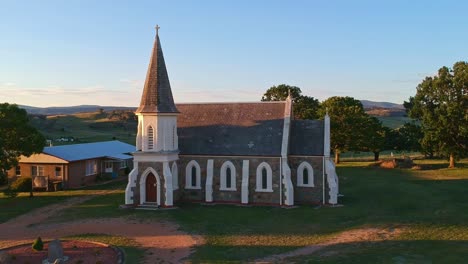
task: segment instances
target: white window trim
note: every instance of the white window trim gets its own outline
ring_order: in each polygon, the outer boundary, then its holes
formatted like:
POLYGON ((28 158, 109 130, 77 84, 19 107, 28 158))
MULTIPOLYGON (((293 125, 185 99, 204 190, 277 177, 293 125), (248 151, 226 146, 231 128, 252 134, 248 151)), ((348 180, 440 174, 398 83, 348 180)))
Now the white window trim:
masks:
POLYGON ((173 162, 171 169, 172 178, 173 184, 173 190, 175 190, 179 189, 178 180, 178 170, 177 163, 175 162, 173 162))
POLYGON ((269 164, 265 162, 262 162, 262 163, 258 165, 256 172, 256 187, 255 191, 258 192, 273 192, 272 185, 272 170, 269 164), (266 168, 267 172, 267 188, 265 189, 262 188, 262 169, 265 168, 266 168))
POLYGON ((31 166, 31 175, 36 177, 36 176, 45 176, 44 173, 45 175, 44 171, 45 173, 44 168, 44 166, 38 165, 33 165, 31 166), (33 169, 32 168, 35 167, 36 167, 36 173, 38 174, 34 175, 33 173, 33 169), (42 175, 41 174, 41 168, 42 170, 42 175))
POLYGON ((120 160, 120 169, 128 168, 127 167, 127 161, 126 160, 122 160, 121 162, 120 160))
POLYGON ((201 169, 199 163, 194 160, 192 160, 187 164, 186 169, 186 180, 185 189, 201 189, 201 169), (191 174, 192 170, 192 166, 196 168, 196 185, 194 186, 193 187, 191 174))
POLYGON ((308 162, 304 161, 299 166, 297 170, 297 186, 302 187, 315 187, 314 184, 314 175, 313 168, 308 162), (304 169, 307 169, 308 171, 309 184, 304 184, 303 181, 303 173, 304 169))
POLYGON ((58 177, 62 178, 63 176, 63 170, 62 166, 55 166, 54 169, 54 177, 58 178, 58 177), (60 175, 58 176, 56 175, 57 171, 57 168, 60 168, 60 175))
POLYGON ((237 190, 236 181, 237 176, 236 173, 236 169, 234 165, 231 161, 225 161, 221 167, 220 172, 220 191, 235 191, 237 190), (226 175, 227 168, 230 168, 231 172, 231 187, 229 188, 226 187, 226 181, 227 173, 226 175))
POLYGON ((95 160, 86 160, 85 167, 85 176, 87 176, 96 175, 97 173, 97 161, 95 160), (88 163, 92 163, 91 162, 93 163, 93 168, 91 172, 89 174, 88 171, 88 163))

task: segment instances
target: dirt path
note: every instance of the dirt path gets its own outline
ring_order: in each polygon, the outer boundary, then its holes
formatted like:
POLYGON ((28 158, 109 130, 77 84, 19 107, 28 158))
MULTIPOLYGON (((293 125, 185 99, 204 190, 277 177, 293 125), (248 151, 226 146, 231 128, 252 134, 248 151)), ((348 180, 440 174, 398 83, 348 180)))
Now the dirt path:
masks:
POLYGON ((301 256, 308 255, 312 254, 326 247, 334 245, 341 244, 360 242, 379 241, 387 240, 400 234, 402 231, 401 229, 387 228, 363 228, 361 229, 357 229, 346 231, 340 233, 336 236, 325 242, 305 247, 295 250, 281 254, 268 256, 268 257, 254 261, 256 263, 271 263, 284 262, 288 258, 301 256))
MULTIPOLYGON (((91 233, 95 233, 124 236, 133 239, 140 244, 142 248, 147 249, 145 257, 145 263, 179 263, 185 258, 189 256, 194 245, 203 241, 201 239, 184 233, 178 230, 178 226, 168 222, 144 222, 119 218, 99 219, 93 219, 61 223, 44 224, 45 219, 57 214, 64 209, 73 205, 81 203, 93 197, 86 196, 69 199, 65 202, 44 207, 18 217, 0 225, 0 248, 8 247, 13 245, 32 242, 38 235, 45 239, 52 239, 72 235, 91 233)), ((113 191, 104 191, 98 194, 105 194, 113 191)))

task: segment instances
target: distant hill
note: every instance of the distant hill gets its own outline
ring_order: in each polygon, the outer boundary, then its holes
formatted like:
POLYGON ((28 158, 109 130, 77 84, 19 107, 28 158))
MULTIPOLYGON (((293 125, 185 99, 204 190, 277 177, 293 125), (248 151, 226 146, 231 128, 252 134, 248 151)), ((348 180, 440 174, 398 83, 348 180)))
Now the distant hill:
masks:
POLYGON ((134 110, 137 108, 135 107, 111 106, 87 105, 70 106, 62 107, 47 107, 43 108, 23 105, 19 105, 19 107, 25 109, 29 114, 52 115, 64 115, 97 111, 102 108, 104 111, 121 110, 134 110))
POLYGON ((403 104, 399 104, 387 102, 377 102, 366 100, 360 100, 363 105, 364 108, 367 109, 378 108, 395 109, 399 109, 404 110, 404 108, 403 104))

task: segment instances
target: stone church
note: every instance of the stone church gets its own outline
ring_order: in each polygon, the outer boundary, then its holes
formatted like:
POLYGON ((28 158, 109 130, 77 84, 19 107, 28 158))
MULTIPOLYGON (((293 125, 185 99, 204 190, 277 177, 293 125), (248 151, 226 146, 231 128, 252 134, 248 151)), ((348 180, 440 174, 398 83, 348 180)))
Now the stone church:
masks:
POLYGON ((229 203, 233 204, 291 206, 298 204, 337 204, 338 180, 333 163, 330 158, 330 121, 328 115, 323 120, 297 120, 293 118, 294 105, 291 97, 279 102, 248 102, 175 104, 173 97, 159 37, 157 32, 144 86, 140 105, 136 111, 138 122, 134 167, 129 175, 125 195, 125 203, 129 206, 173 207, 179 201, 187 201, 207 203, 229 203))

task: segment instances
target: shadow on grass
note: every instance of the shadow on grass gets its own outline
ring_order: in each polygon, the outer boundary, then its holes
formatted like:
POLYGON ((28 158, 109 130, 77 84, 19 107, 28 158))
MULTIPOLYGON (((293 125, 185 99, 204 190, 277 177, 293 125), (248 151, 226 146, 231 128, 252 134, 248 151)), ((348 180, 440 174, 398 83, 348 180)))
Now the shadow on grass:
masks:
POLYGON ((326 247, 308 256, 300 256, 287 259, 286 262, 307 263, 347 263, 351 264, 372 263, 466 263, 468 256, 468 241, 422 240, 413 241, 399 240, 391 240, 393 241, 368 242, 341 244, 326 247))

